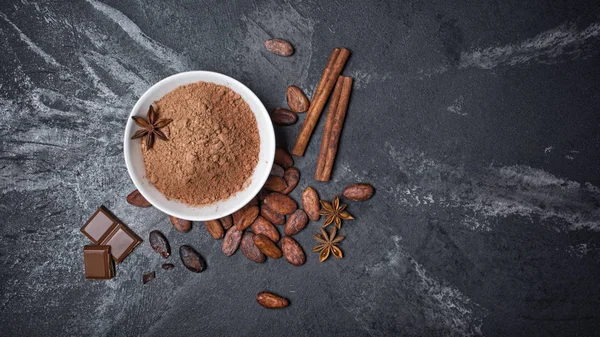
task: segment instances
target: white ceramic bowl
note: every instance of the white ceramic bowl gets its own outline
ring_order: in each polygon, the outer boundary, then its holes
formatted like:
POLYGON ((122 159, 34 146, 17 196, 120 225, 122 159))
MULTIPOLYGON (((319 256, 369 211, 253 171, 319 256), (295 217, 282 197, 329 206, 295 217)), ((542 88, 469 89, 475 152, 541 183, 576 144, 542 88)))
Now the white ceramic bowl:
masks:
POLYGON ((183 219, 198 221, 216 219, 233 213, 249 202, 261 189, 269 175, 274 160, 275 146, 275 138, 273 126, 266 108, 255 94, 248 88, 237 80, 219 73, 204 71, 191 71, 174 75, 164 79, 154 85, 145 92, 137 102, 133 108, 127 122, 124 134, 124 156, 128 172, 134 184, 143 196, 155 207, 167 214, 183 219), (131 140, 133 133, 138 129, 130 116, 141 116, 146 117, 149 106, 176 88, 182 85, 198 82, 199 81, 210 82, 228 87, 240 95, 246 102, 254 113, 256 118, 260 139, 260 149, 258 163, 251 177, 251 181, 246 188, 227 199, 205 206, 190 206, 175 200, 169 200, 150 183, 146 177, 141 148, 139 139, 131 140))

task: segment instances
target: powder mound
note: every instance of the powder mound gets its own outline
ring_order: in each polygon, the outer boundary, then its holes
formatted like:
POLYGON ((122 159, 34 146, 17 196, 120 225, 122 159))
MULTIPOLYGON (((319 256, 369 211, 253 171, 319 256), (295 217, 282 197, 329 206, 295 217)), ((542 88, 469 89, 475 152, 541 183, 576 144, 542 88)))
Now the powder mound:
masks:
POLYGON ((257 164, 260 147, 260 139, 256 119, 248 104, 236 93, 227 87, 207 82, 199 82, 178 87, 156 102, 154 106, 160 119, 170 119, 174 121, 161 130, 168 136, 168 141, 157 139, 150 150, 146 149, 145 143, 141 142, 143 157, 148 179, 169 199, 176 199, 189 205, 206 205, 228 198, 246 187, 257 164))

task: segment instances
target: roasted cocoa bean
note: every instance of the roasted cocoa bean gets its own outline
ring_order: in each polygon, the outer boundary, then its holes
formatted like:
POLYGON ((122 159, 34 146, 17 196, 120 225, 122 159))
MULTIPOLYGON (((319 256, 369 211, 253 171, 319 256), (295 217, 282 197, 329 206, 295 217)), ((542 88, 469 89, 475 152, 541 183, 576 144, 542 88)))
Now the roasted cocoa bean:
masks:
POLYGON ((273 124, 283 126, 287 126, 295 124, 299 118, 295 112, 282 108, 276 108, 271 112, 270 116, 273 124))
POLYGON ((285 215, 293 213, 297 209, 297 205, 295 201, 287 195, 276 192, 273 192, 266 196, 263 202, 266 205, 271 209, 276 212, 285 215))
POLYGON ((294 162, 292 157, 285 149, 277 147, 275 151, 274 163, 279 165, 285 169, 290 167, 293 166, 294 162))
POLYGON ((281 56, 290 56, 294 53, 294 49, 292 45, 288 41, 281 39, 269 39, 264 42, 264 45, 267 50, 272 53, 281 56))
POLYGON ((287 189, 288 186, 284 178, 277 176, 271 176, 273 175, 269 176, 264 186, 265 189, 269 191, 276 192, 281 192, 287 189))
POLYGON ((291 86, 287 87, 286 93, 287 101, 288 105, 293 112, 299 113, 307 111, 309 107, 309 101, 308 99, 301 89, 296 86, 291 86))
POLYGON ((281 225, 285 224, 285 215, 279 213, 273 210, 267 206, 263 204, 260 209, 260 215, 264 217, 266 219, 273 224, 277 225, 281 225))
POLYGON ((270 175, 274 176, 283 177, 285 172, 285 169, 279 165, 274 163, 271 169, 270 175))
POLYGON ((258 196, 254 196, 247 204, 246 207, 249 207, 255 205, 253 206, 258 206, 259 204, 258 196))
POLYGON ((299 232, 305 228, 308 222, 308 218, 306 214, 303 209, 298 209, 291 215, 288 218, 285 225, 284 230, 285 235, 290 236, 294 235, 299 232))
POLYGON ((279 309, 287 307, 289 305, 289 301, 284 298, 269 292, 259 292, 256 297, 257 302, 262 306, 269 309, 279 309))
POLYGON ((126 199, 128 203, 134 206, 139 207, 150 207, 152 206, 149 201, 147 201, 143 195, 136 189, 128 195, 126 199))
POLYGON ((257 196, 261 203, 264 199, 270 192, 263 188, 259 191, 259 192, 257 196))
POLYGON ((300 266, 304 264, 306 260, 306 257, 304 252, 300 245, 293 238, 286 236, 281 239, 281 249, 283 253, 284 258, 291 264, 295 266, 300 266))
POLYGON ((237 229, 236 226, 232 226, 225 235, 223 243, 222 248, 223 253, 227 256, 233 255, 238 248, 241 241, 242 235, 243 232, 237 229))
POLYGON ((224 234, 224 229, 219 220, 209 220, 204 222, 204 224, 209 234, 216 240, 223 238, 224 234))
POLYGON ((246 207, 245 208, 238 217, 237 222, 235 219, 234 221, 235 225, 238 230, 242 231, 250 226, 259 214, 259 210, 258 206, 254 205, 246 207))
POLYGON ((280 238, 280 234, 274 225, 262 216, 258 216, 251 226, 252 230, 255 234, 263 234, 270 238, 274 242, 278 242, 280 238))
POLYGON ((257 263, 261 263, 265 261, 266 257, 257 247, 254 242, 254 238, 255 234, 251 232, 245 232, 242 237, 240 245, 241 250, 244 255, 250 260, 257 263))
POLYGON ((271 240, 265 235, 261 234, 255 234, 254 238, 254 244, 259 248, 262 253, 269 257, 276 259, 280 258, 282 256, 282 252, 280 248, 271 240))
POLYGON ((363 201, 368 199, 372 197, 374 193, 374 189, 372 185, 363 183, 358 183, 360 184, 355 184, 348 186, 344 189, 342 194, 344 198, 354 201, 363 201))
POLYGON ((235 212, 231 215, 232 217, 233 224, 235 225, 239 222, 240 222, 243 212, 244 213, 248 206, 247 205, 243 207, 235 212))
POLYGON ((170 220, 172 224, 177 231, 184 232, 188 232, 191 228, 191 221, 177 218, 173 216, 170 216, 170 220))
POLYGON ((301 199, 303 208, 307 215, 310 220, 315 221, 320 220, 320 208, 319 197, 316 190, 309 186, 303 191, 301 199))
POLYGON ((233 220, 231 216, 231 214, 220 219, 221 224, 224 230, 228 230, 233 224, 233 220))
POLYGON ((149 242, 154 251, 162 255, 163 259, 169 257, 171 253, 170 245, 164 234, 157 230, 154 230, 149 233, 149 242))
POLYGON ((180 257, 182 262, 187 269, 193 272, 199 273, 206 269, 206 265, 205 261, 202 257, 194 248, 188 245, 182 245, 179 250, 180 257))
POLYGON ((284 179, 287 185, 287 186, 281 193, 285 194, 289 194, 290 193, 294 190, 298 183, 300 178, 300 172, 297 168, 293 167, 289 167, 291 168, 286 169, 284 175, 284 179))

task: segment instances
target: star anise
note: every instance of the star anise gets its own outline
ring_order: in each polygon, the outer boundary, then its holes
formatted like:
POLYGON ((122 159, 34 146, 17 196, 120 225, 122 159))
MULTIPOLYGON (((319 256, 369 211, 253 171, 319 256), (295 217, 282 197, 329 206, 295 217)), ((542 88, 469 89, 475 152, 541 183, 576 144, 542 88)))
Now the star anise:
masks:
POLYGON ((320 201, 322 208, 319 213, 322 215, 326 216, 325 222, 322 227, 326 227, 334 221, 337 228, 341 228, 342 220, 353 220, 354 218, 349 212, 344 209, 348 206, 344 204, 340 204, 338 196, 335 196, 332 203, 327 202, 322 200, 320 201))
POLYGON ((320 243, 311 250, 314 252, 319 252, 319 258, 320 262, 325 261, 328 257, 331 252, 336 258, 341 259, 343 255, 342 251, 335 245, 340 242, 346 237, 342 236, 337 236, 336 238, 337 231, 336 227, 333 227, 330 234, 323 228, 321 228, 321 234, 314 234, 313 237, 320 243))
POLYGON ((135 123, 142 128, 142 129, 135 132, 131 139, 140 138, 146 136, 146 149, 148 150, 152 148, 154 141, 155 136, 163 140, 167 141, 168 139, 164 133, 160 129, 166 126, 173 121, 170 119, 166 119, 158 120, 158 117, 152 105, 150 105, 147 116, 147 119, 137 116, 132 116, 135 123))

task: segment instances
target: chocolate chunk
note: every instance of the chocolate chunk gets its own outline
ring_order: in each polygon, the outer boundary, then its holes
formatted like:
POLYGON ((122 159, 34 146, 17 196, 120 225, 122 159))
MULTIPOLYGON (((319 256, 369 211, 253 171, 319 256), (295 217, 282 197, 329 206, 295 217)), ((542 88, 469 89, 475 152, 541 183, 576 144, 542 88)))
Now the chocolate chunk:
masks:
POLYGON ((110 252, 110 246, 102 245, 86 245, 84 248, 84 263, 85 277, 88 279, 109 279, 113 277, 115 273, 113 260, 111 259, 110 252))
POLYGON ((93 243, 98 244, 121 222, 109 211, 104 206, 100 206, 81 229, 81 232, 90 239, 93 243))
POLYGON ((162 269, 167 270, 173 269, 175 266, 173 264, 169 263, 165 263, 162 265, 162 269))
POLYGON ((127 227, 123 224, 119 224, 114 231, 109 234, 106 239, 101 242, 101 244, 107 245, 111 246, 111 254, 114 260, 118 263, 122 262, 133 250, 138 244, 142 242, 141 238, 140 238, 127 227))
POLYGON ((155 278, 155 273, 153 270, 152 272, 144 274, 143 277, 143 284, 145 284, 151 281, 155 278))

